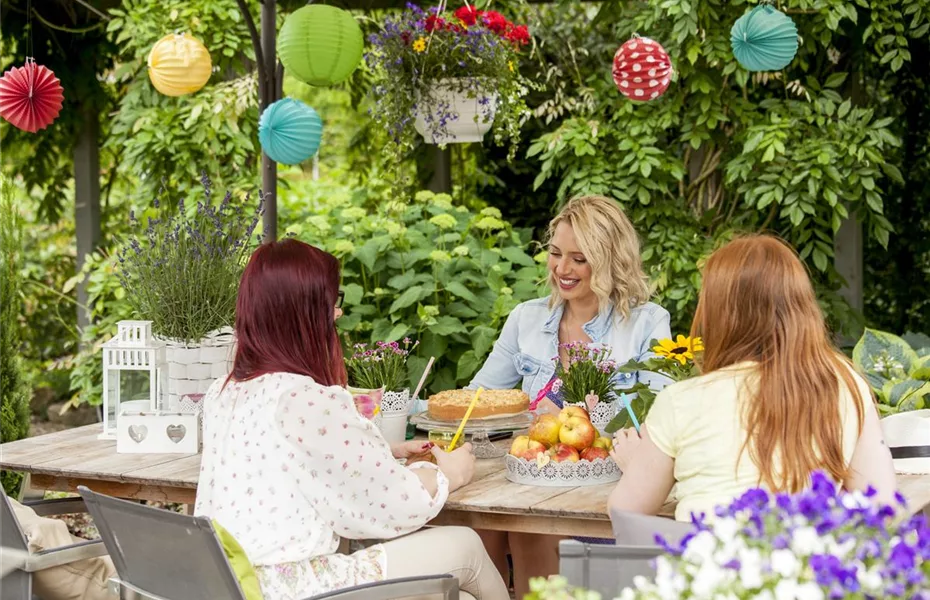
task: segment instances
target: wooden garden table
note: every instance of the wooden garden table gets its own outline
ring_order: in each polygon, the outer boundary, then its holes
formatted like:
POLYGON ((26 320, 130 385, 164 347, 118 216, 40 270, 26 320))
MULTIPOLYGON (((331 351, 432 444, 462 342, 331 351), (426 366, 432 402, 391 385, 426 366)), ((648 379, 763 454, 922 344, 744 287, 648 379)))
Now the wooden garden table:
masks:
MULTIPOLYGON (((194 504, 201 455, 137 454, 116 454, 115 441, 97 440, 102 425, 96 424, 26 439, 0 445, 0 468, 29 473, 33 489, 72 492, 81 484, 100 493, 125 498, 194 504)), ((570 536, 613 537, 605 506, 613 484, 572 488, 533 487, 514 484, 506 480, 503 459, 477 460, 475 477, 471 483, 452 494, 441 513, 430 523, 436 525, 462 525, 474 528, 570 536)), ((930 475, 897 475, 899 488, 915 512, 930 506, 930 475)), ((666 506, 662 513, 672 515, 672 506, 666 506)), ((508 445, 510 440, 497 444, 508 445)))

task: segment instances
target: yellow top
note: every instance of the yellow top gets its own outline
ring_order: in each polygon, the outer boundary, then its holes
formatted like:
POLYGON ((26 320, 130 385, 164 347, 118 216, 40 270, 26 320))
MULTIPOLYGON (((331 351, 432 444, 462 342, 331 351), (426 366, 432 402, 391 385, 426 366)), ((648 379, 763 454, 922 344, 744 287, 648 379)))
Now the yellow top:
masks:
MULTIPOLYGON (((709 374, 670 385, 659 393, 646 419, 646 425, 651 438, 660 450, 675 460, 674 474, 677 485, 677 499, 676 520, 689 522, 691 513, 704 512, 712 518, 715 506, 728 504, 747 490, 761 485, 761 478, 747 451, 739 455, 747 433, 741 419, 740 403, 749 395, 745 392, 754 381, 755 363, 744 361, 709 374)), ((841 385, 841 416, 843 424, 843 454, 847 465, 851 459, 858 440, 858 424, 852 395, 841 385)), ((854 374, 861 396, 867 403, 871 397, 867 384, 858 374, 854 374)))

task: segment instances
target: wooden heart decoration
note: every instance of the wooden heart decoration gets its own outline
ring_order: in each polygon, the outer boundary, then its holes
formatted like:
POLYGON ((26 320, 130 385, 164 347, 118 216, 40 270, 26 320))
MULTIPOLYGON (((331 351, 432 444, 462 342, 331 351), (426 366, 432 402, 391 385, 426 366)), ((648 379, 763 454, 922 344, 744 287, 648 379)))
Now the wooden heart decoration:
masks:
POLYGON ((589 412, 593 411, 595 407, 599 401, 598 395, 591 393, 585 396, 585 402, 588 408, 589 412))
POLYGON ((137 443, 141 443, 145 439, 147 435, 147 427, 144 425, 129 425, 128 431, 130 438, 137 443))
POLYGON ((186 433, 186 427, 183 425, 169 425, 166 429, 166 433, 168 437, 171 441, 175 443, 179 443, 184 437, 186 433))

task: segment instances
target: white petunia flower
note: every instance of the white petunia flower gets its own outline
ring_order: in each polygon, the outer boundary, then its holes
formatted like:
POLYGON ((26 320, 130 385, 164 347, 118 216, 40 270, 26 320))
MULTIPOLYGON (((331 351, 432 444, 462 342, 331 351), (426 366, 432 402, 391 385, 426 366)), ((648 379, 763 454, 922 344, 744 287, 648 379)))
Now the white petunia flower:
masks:
POLYGON ((777 582, 774 592, 775 600, 796 600, 797 596, 798 584, 796 579, 783 579, 777 582))
POLYGON ((794 551, 802 556, 809 556, 812 554, 824 553, 824 542, 813 527, 808 526, 802 527, 795 530, 791 546, 794 551))
POLYGON ((772 571, 783 578, 796 578, 800 571, 801 566, 800 562, 792 551, 787 549, 772 550, 770 560, 772 571))
POLYGON ((763 586, 762 561, 762 557, 760 552, 756 548, 742 551, 739 556, 740 566, 739 572, 740 580, 744 588, 748 590, 755 590, 763 586))
POLYGON ((805 582, 807 583, 800 584, 797 589, 797 600, 824 600, 825 595, 821 587, 816 582, 805 582))
POLYGON ((699 559, 694 561, 698 565, 711 558, 717 547, 717 540, 712 532, 704 530, 700 532, 694 537, 690 541, 683 554, 682 558, 690 562, 694 559, 699 559))

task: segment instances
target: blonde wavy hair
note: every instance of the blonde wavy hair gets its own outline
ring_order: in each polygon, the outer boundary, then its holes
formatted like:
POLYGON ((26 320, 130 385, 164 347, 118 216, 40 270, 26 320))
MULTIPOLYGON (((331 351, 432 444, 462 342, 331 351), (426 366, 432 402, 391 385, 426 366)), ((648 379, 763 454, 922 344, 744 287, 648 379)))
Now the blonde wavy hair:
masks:
MULTIPOLYGON (((571 226, 578 246, 592 268, 591 287, 598 299, 600 308, 604 309, 609 302, 627 319, 631 309, 648 301, 651 295, 649 281, 643 269, 638 236, 633 226, 616 201, 603 196, 584 196, 571 199, 549 225, 546 243, 550 242, 558 225, 564 221, 571 226)), ((555 276, 550 272, 548 278, 551 290, 550 309, 562 302, 555 276)))

